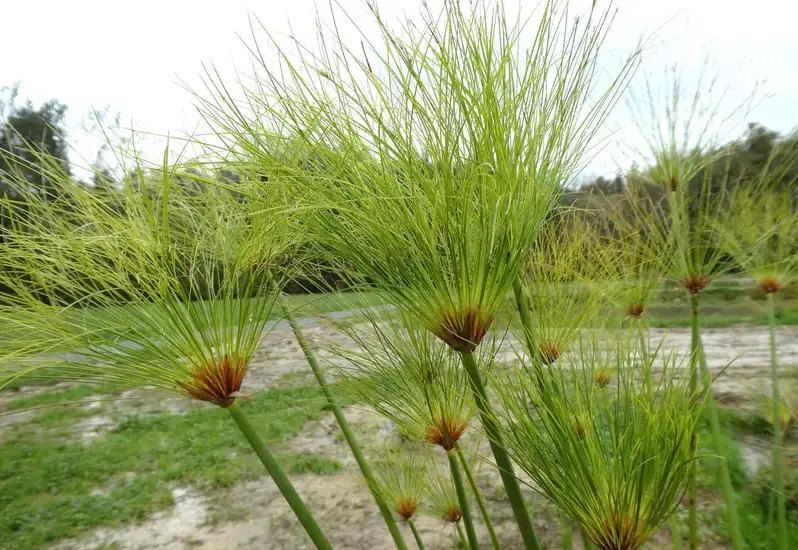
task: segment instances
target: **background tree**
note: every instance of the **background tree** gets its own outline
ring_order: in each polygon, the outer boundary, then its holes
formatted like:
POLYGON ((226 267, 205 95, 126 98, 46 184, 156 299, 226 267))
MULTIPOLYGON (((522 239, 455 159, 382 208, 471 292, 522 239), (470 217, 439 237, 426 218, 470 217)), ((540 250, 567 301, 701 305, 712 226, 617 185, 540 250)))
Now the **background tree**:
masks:
POLYGON ((15 194, 10 187, 10 180, 26 181, 35 189, 52 194, 54 187, 45 175, 47 171, 34 169, 43 156, 56 161, 67 174, 70 170, 68 156, 69 148, 66 141, 65 120, 67 106, 54 99, 45 102, 37 108, 29 100, 22 104, 17 104, 18 92, 18 85, 1 89, 6 98, 0 100, 0 192, 15 194))

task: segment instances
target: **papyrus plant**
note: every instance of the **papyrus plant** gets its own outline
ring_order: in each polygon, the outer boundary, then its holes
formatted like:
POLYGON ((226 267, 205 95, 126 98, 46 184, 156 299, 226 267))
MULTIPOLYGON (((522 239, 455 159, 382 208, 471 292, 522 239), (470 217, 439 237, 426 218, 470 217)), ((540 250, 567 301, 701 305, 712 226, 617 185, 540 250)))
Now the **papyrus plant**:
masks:
POLYGON ((746 274, 750 276, 767 296, 770 340, 771 386, 772 397, 769 416, 773 426, 773 489, 776 501, 776 547, 782 550, 788 549, 787 519, 785 485, 785 469, 782 436, 783 426, 789 423, 789 416, 782 398, 776 357, 775 316, 775 297, 784 286, 798 279, 798 200, 792 187, 795 179, 786 177, 798 158, 792 153, 778 165, 771 165, 774 155, 760 173, 749 181, 738 182, 730 198, 727 211, 717 224, 721 244, 746 274))
POLYGON ((460 547, 469 548, 469 543, 461 527, 461 521, 464 516, 461 506, 461 502, 455 482, 438 461, 431 461, 429 492, 430 510, 431 514, 454 526, 459 538, 460 547))
MULTIPOLYGON (((370 322, 347 326, 341 325, 342 329, 356 344, 357 349, 341 347, 335 351, 346 358, 349 366, 341 369, 344 380, 343 386, 359 402, 367 404, 395 423, 406 437, 415 442, 426 442, 442 449, 447 456, 470 546, 478 547, 475 531, 463 478, 463 468, 468 470, 469 466, 463 457, 458 443, 469 428, 477 409, 469 387, 468 377, 461 365, 460 356, 428 331, 409 320, 390 316, 382 318, 367 313, 370 322)), ((465 474, 474 491, 478 494, 470 472, 465 474)), ((479 505, 487 524, 491 523, 484 507, 479 505)), ((492 358, 486 357, 482 364, 492 365, 492 358)))
POLYGON ((425 449, 412 448, 386 448, 382 458, 375 465, 376 477, 380 495, 384 501, 388 503, 394 513, 407 523, 420 550, 424 550, 425 546, 417 529, 413 519, 420 506, 424 503, 429 493, 430 472, 429 474, 430 459, 425 449))
MULTIPOLYGON (((649 85, 643 108, 651 115, 647 121, 642 117, 635 119, 648 150, 642 153, 651 163, 649 167, 635 174, 640 186, 649 188, 647 197, 631 203, 642 230, 661 242, 661 248, 667 252, 665 268, 666 276, 676 281, 687 293, 690 305, 691 351, 690 377, 692 390, 698 389, 699 365, 704 387, 709 387, 710 377, 701 342, 699 313, 701 292, 713 281, 727 273, 732 267, 719 243, 716 224, 723 207, 727 175, 722 157, 723 150, 717 147, 718 137, 750 104, 753 94, 724 116, 719 107, 726 103, 724 95, 717 92, 716 79, 705 80, 703 75, 692 92, 687 90, 674 70, 666 75, 664 96, 658 99, 649 85), (659 188, 661 199, 653 190, 659 188)), ((731 541, 735 550, 742 550, 743 543, 735 494, 727 462, 723 459, 720 464, 731 541)), ((696 462, 693 462, 689 491, 689 525, 691 550, 696 550, 698 536, 696 462)), ((713 440, 718 456, 726 456, 716 405, 710 395, 708 409, 713 440)), ((693 436, 693 446, 697 447, 697 435, 693 436)))
POLYGON ((518 465, 532 478, 541 492, 575 521, 589 540, 601 550, 634 550, 642 546, 676 508, 686 488, 690 464, 695 457, 689 441, 697 420, 698 408, 687 377, 681 376, 680 360, 657 349, 648 359, 659 368, 651 386, 639 374, 638 358, 634 350, 634 334, 619 340, 610 335, 582 339, 576 349, 543 374, 525 365, 506 375, 497 386, 506 420, 503 424, 504 436, 518 465), (616 373, 613 384, 604 386, 595 383, 596 373, 608 370, 616 373))
POLYGON ((600 254, 600 242, 596 227, 584 217, 583 213, 575 209, 562 209, 547 222, 530 249, 525 265, 520 287, 525 303, 529 305, 529 310, 520 324, 519 333, 523 334, 527 353, 533 363, 537 365, 550 365, 557 361, 583 329, 592 328, 595 322, 604 312, 604 308, 609 302, 613 289, 605 284, 601 276, 606 258, 600 254))
POLYGON ((472 353, 484 337, 517 277, 529 246, 563 186, 569 180, 638 61, 635 51, 603 89, 597 89, 598 58, 613 12, 593 10, 577 20, 553 2, 543 5, 533 20, 507 16, 502 3, 477 2, 467 8, 456 2, 446 2, 440 14, 425 10, 420 19, 395 30, 373 7, 372 22, 377 39, 360 28, 348 29, 359 41, 340 29, 351 20, 334 10, 332 32, 319 34, 320 52, 299 43, 290 52, 274 39, 280 65, 265 60, 259 47, 252 47, 257 72, 254 85, 233 94, 216 78, 209 79, 209 97, 200 98, 200 109, 222 138, 230 142, 242 157, 292 184, 298 201, 317 211, 315 241, 333 264, 374 287, 456 351, 460 352, 527 548, 539 547, 509 462, 491 418, 490 405, 472 353), (286 165, 278 151, 298 140, 309 156, 302 166, 286 165))
POLYGON ((662 238, 661 226, 651 227, 650 222, 637 216, 649 216, 645 209, 634 206, 630 208, 628 204, 641 200, 634 189, 627 189, 623 198, 610 208, 599 223, 600 231, 600 245, 597 247, 600 267, 598 278, 613 287, 612 299, 622 315, 631 320, 641 321, 645 318, 651 304, 662 288, 672 252, 669 248, 673 244, 662 238), (650 229, 656 230, 655 234, 651 234, 650 229))
POLYGON ((242 381, 264 333, 280 283, 281 261, 291 248, 291 218, 283 213, 271 211, 261 201, 243 201, 211 184, 196 174, 165 165, 155 170, 137 170, 125 179, 123 189, 101 191, 77 184, 56 165, 43 158, 38 168, 50 182, 51 195, 43 196, 22 181, 14 181, 18 199, 2 201, 11 222, 2 228, 3 253, 0 257, 0 318, 6 330, 1 348, 6 375, 0 386, 18 377, 47 378, 119 389, 143 388, 207 402, 228 411, 257 454, 317 548, 331 548, 325 536, 274 457, 247 420, 238 402, 242 381))

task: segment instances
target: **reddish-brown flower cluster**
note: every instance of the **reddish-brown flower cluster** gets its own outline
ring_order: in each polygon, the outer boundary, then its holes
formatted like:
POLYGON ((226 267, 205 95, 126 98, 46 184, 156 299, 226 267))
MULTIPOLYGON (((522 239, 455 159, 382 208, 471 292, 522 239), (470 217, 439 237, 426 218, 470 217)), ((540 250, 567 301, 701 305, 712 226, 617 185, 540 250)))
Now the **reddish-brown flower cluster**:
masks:
POLYGON ((558 360, 561 354, 561 348, 552 342, 542 342, 538 347, 539 358, 544 364, 549 365, 553 364, 554 362, 558 360))
POLYGON ((630 304, 627 309, 627 316, 634 318, 638 318, 642 317, 645 313, 646 309, 644 305, 638 304, 630 304))
POLYGON ((579 439, 583 439, 589 435, 592 431, 591 425, 587 422, 582 421, 577 418, 574 423, 574 429, 576 434, 579 439))
POLYGON ((480 310, 469 308, 463 310, 448 312, 444 314, 438 325, 432 332, 456 351, 464 353, 472 353, 482 340, 493 322, 493 317, 485 316, 480 310))
POLYGON ((672 191, 676 191, 676 190, 678 186, 678 180, 675 175, 670 178, 663 181, 663 185, 667 190, 672 191))
POLYGON ((462 513, 461 509, 458 505, 454 505, 444 511, 442 518, 443 519, 448 522, 455 523, 459 521, 462 517, 462 513))
POLYGON ((681 279, 680 284, 692 294, 697 294, 709 285, 711 281, 709 277, 700 273, 691 273, 686 275, 681 279))
POLYGON ((452 450, 457 442, 463 434, 467 427, 467 423, 455 419, 442 417, 435 420, 426 427, 424 438, 425 441, 438 445, 447 451, 452 450))
POLYGON ((609 373, 605 371, 599 371, 595 376, 595 381, 596 385, 602 388, 606 387, 611 381, 611 377, 609 373))
POLYGON ((404 498, 395 503, 395 510, 397 514, 401 517, 406 520, 410 519, 413 516, 418 504, 416 500, 412 498, 404 498))
POLYGON ((187 397, 210 402, 224 408, 229 407, 235 401, 235 395, 239 390, 246 372, 247 362, 244 358, 226 355, 220 360, 211 360, 208 364, 197 367, 193 374, 193 379, 179 383, 187 397))
POLYGON ((778 292, 781 288, 781 282, 777 278, 772 276, 764 277, 759 281, 759 287, 767 294, 778 292))
POLYGON ((631 518, 628 517, 620 518, 617 513, 613 512, 613 521, 604 521, 604 530, 599 536, 599 540, 594 541, 600 550, 636 550, 642 546, 648 538, 645 534, 645 530, 642 524, 638 524, 631 518))

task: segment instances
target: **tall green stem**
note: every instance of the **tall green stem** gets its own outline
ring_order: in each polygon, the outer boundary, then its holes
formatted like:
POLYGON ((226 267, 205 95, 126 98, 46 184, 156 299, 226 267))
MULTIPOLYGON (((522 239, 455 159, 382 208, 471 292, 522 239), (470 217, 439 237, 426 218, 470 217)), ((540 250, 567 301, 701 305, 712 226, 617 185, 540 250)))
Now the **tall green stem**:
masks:
POLYGON ((524 543, 524 549, 529 550, 540 550, 540 546, 533 528, 529 514, 524 502, 518 481, 515 475, 512 463, 504 446, 491 404, 488 399, 486 390, 474 356, 470 353, 461 353, 464 368, 468 376, 471 389, 474 395, 477 406, 480 412, 480 418, 488 439, 509 500, 524 543))
POLYGON ((677 516, 674 513, 669 519, 669 525, 671 534, 672 546, 672 550, 681 550, 681 538, 679 525, 677 516))
POLYGON ((471 469, 459 444, 455 443, 455 448, 464 472, 474 495, 493 544, 495 550, 501 550, 501 546, 499 542, 489 514, 484 499, 481 494, 471 471, 471 469))
POLYGON ((462 529, 461 523, 458 521, 455 525, 460 540, 461 546, 464 550, 469 550, 469 546, 464 533, 462 529))
MULTIPOLYGON (((695 396, 697 392, 699 341, 700 337, 699 330, 698 305, 699 297, 697 293, 690 293, 691 352, 690 363, 690 394, 695 396)), ((697 517, 697 460, 692 460, 689 466, 688 491, 689 513, 688 524, 689 532, 690 550, 697 550, 698 546, 697 517)), ((691 456, 696 456, 697 450, 697 434, 694 430, 691 435, 690 446, 691 456)))
POLYGON ((649 365, 649 336, 647 330, 647 325, 644 320, 641 318, 636 320, 638 328, 638 334, 640 347, 641 359, 643 363, 646 388, 650 395, 652 392, 651 369, 651 365, 649 365))
MULTIPOLYGON (((720 464, 720 473, 725 496, 727 515, 733 550, 743 550, 744 547, 736 501, 736 496, 731 479, 726 450, 722 437, 718 412, 714 397, 710 392, 707 401, 707 408, 709 413, 710 427, 717 455, 721 457, 720 464)), ((711 383, 711 377, 704 352, 697 320, 698 316, 698 295, 692 295, 695 302, 695 310, 694 335, 697 345, 697 353, 705 386, 710 389, 711 383)))
POLYGON ((329 405, 374 498, 395 543, 398 550, 408 550, 407 546, 390 509, 385 502, 380 493, 374 474, 365 458, 359 445, 345 417, 332 392, 312 349, 301 328, 290 311, 280 298, 279 303, 292 330, 318 383, 322 390, 329 405))
POLYGON ((777 549, 782 550, 787 550, 788 546, 787 533, 786 502, 781 423, 781 403, 776 354, 775 317, 775 304, 774 293, 767 293, 769 325, 771 373, 773 409, 773 444, 774 448, 773 485, 776 496, 776 520, 777 528, 776 533, 777 549))
POLYGON ((321 550, 332 550, 331 546, 309 510, 274 457, 269 451, 264 443, 254 430, 236 400, 227 409, 243 434, 254 450, 271 477, 317 548, 321 550))
POLYGON ((409 526, 417 544, 419 550, 426 550, 425 546, 418 531, 412 518, 408 518, 407 522, 409 526))
POLYGON ((479 544, 470 511, 468 500, 460 471, 456 454, 453 450, 447 450, 447 456, 449 461, 451 472, 462 514, 462 519, 465 524, 469 545, 472 550, 479 550, 479 544))
POLYGON ((529 314, 530 309, 525 296, 524 296, 520 278, 515 280, 513 286, 513 290, 517 308, 521 322, 528 353, 531 355, 535 349, 531 322, 529 314))

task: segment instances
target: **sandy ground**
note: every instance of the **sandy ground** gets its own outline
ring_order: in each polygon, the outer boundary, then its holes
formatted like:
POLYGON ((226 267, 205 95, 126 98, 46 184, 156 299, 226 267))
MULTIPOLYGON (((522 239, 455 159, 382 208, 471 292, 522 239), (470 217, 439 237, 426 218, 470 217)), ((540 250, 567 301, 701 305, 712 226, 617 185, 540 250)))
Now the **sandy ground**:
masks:
MULTIPOLYGON (((56 544, 51 550, 117 549, 122 550, 170 550, 303 549, 313 547, 270 479, 266 477, 219 494, 203 495, 184 487, 173 487, 174 507, 144 522, 117 530, 101 529, 83 539, 56 544)), ((341 473, 330 476, 299 476, 293 481, 336 549, 383 550, 395 548, 331 415, 308 424, 301 435, 289 444, 292 448, 336 458, 345 466, 341 473)), ((768 332, 764 326, 704 330, 703 335, 710 369, 720 375, 715 385, 715 393, 749 407, 753 395, 765 391, 769 365, 768 332)), ((278 386, 314 383, 301 351, 289 331, 279 326, 265 340, 250 369, 242 391, 249 394, 278 386)), ((125 415, 154 409, 177 414, 199 405, 182 398, 148 397, 140 392, 130 392, 124 396, 143 398, 115 402, 113 416, 91 417, 76 429, 84 440, 101 436, 125 415)), ((510 510, 502 497, 501 482, 491 468, 484 467, 477 476, 505 549, 521 548, 510 510)), ((366 408, 348 408, 345 412, 367 453, 397 435, 391 424, 366 408)), ((530 490, 536 512, 535 523, 545 548, 559 547, 561 524, 554 509, 530 490)), ((418 526, 429 550, 456 548, 452 528, 434 518, 418 518, 418 526)), ((785 376, 795 376, 798 363, 798 327, 779 327, 779 361, 785 376)), ((689 351, 689 329, 658 330, 651 331, 654 342, 665 338, 665 348, 689 351)), ((316 344, 347 344, 346 338, 319 324, 306 327, 308 337, 316 344)), ((657 535, 646 548, 667 548, 671 544, 665 531, 657 535)), ((506 361, 515 355, 512 336, 499 352, 506 361)), ((329 353, 319 352, 326 363, 340 363, 340 359, 329 353)), ((16 397, 55 388, 24 388, 16 397)), ((754 447, 749 458, 755 468, 762 459, 754 447)), ((21 421, 22 417, 0 417, 0 440, 3 422, 21 421)), ((486 548, 491 546, 486 532, 480 533, 486 548)), ((402 526, 409 544, 413 547, 409 530, 402 526)), ((581 547, 575 536, 574 549, 581 547)), ((9 396, 0 394, 0 403, 9 396)))

